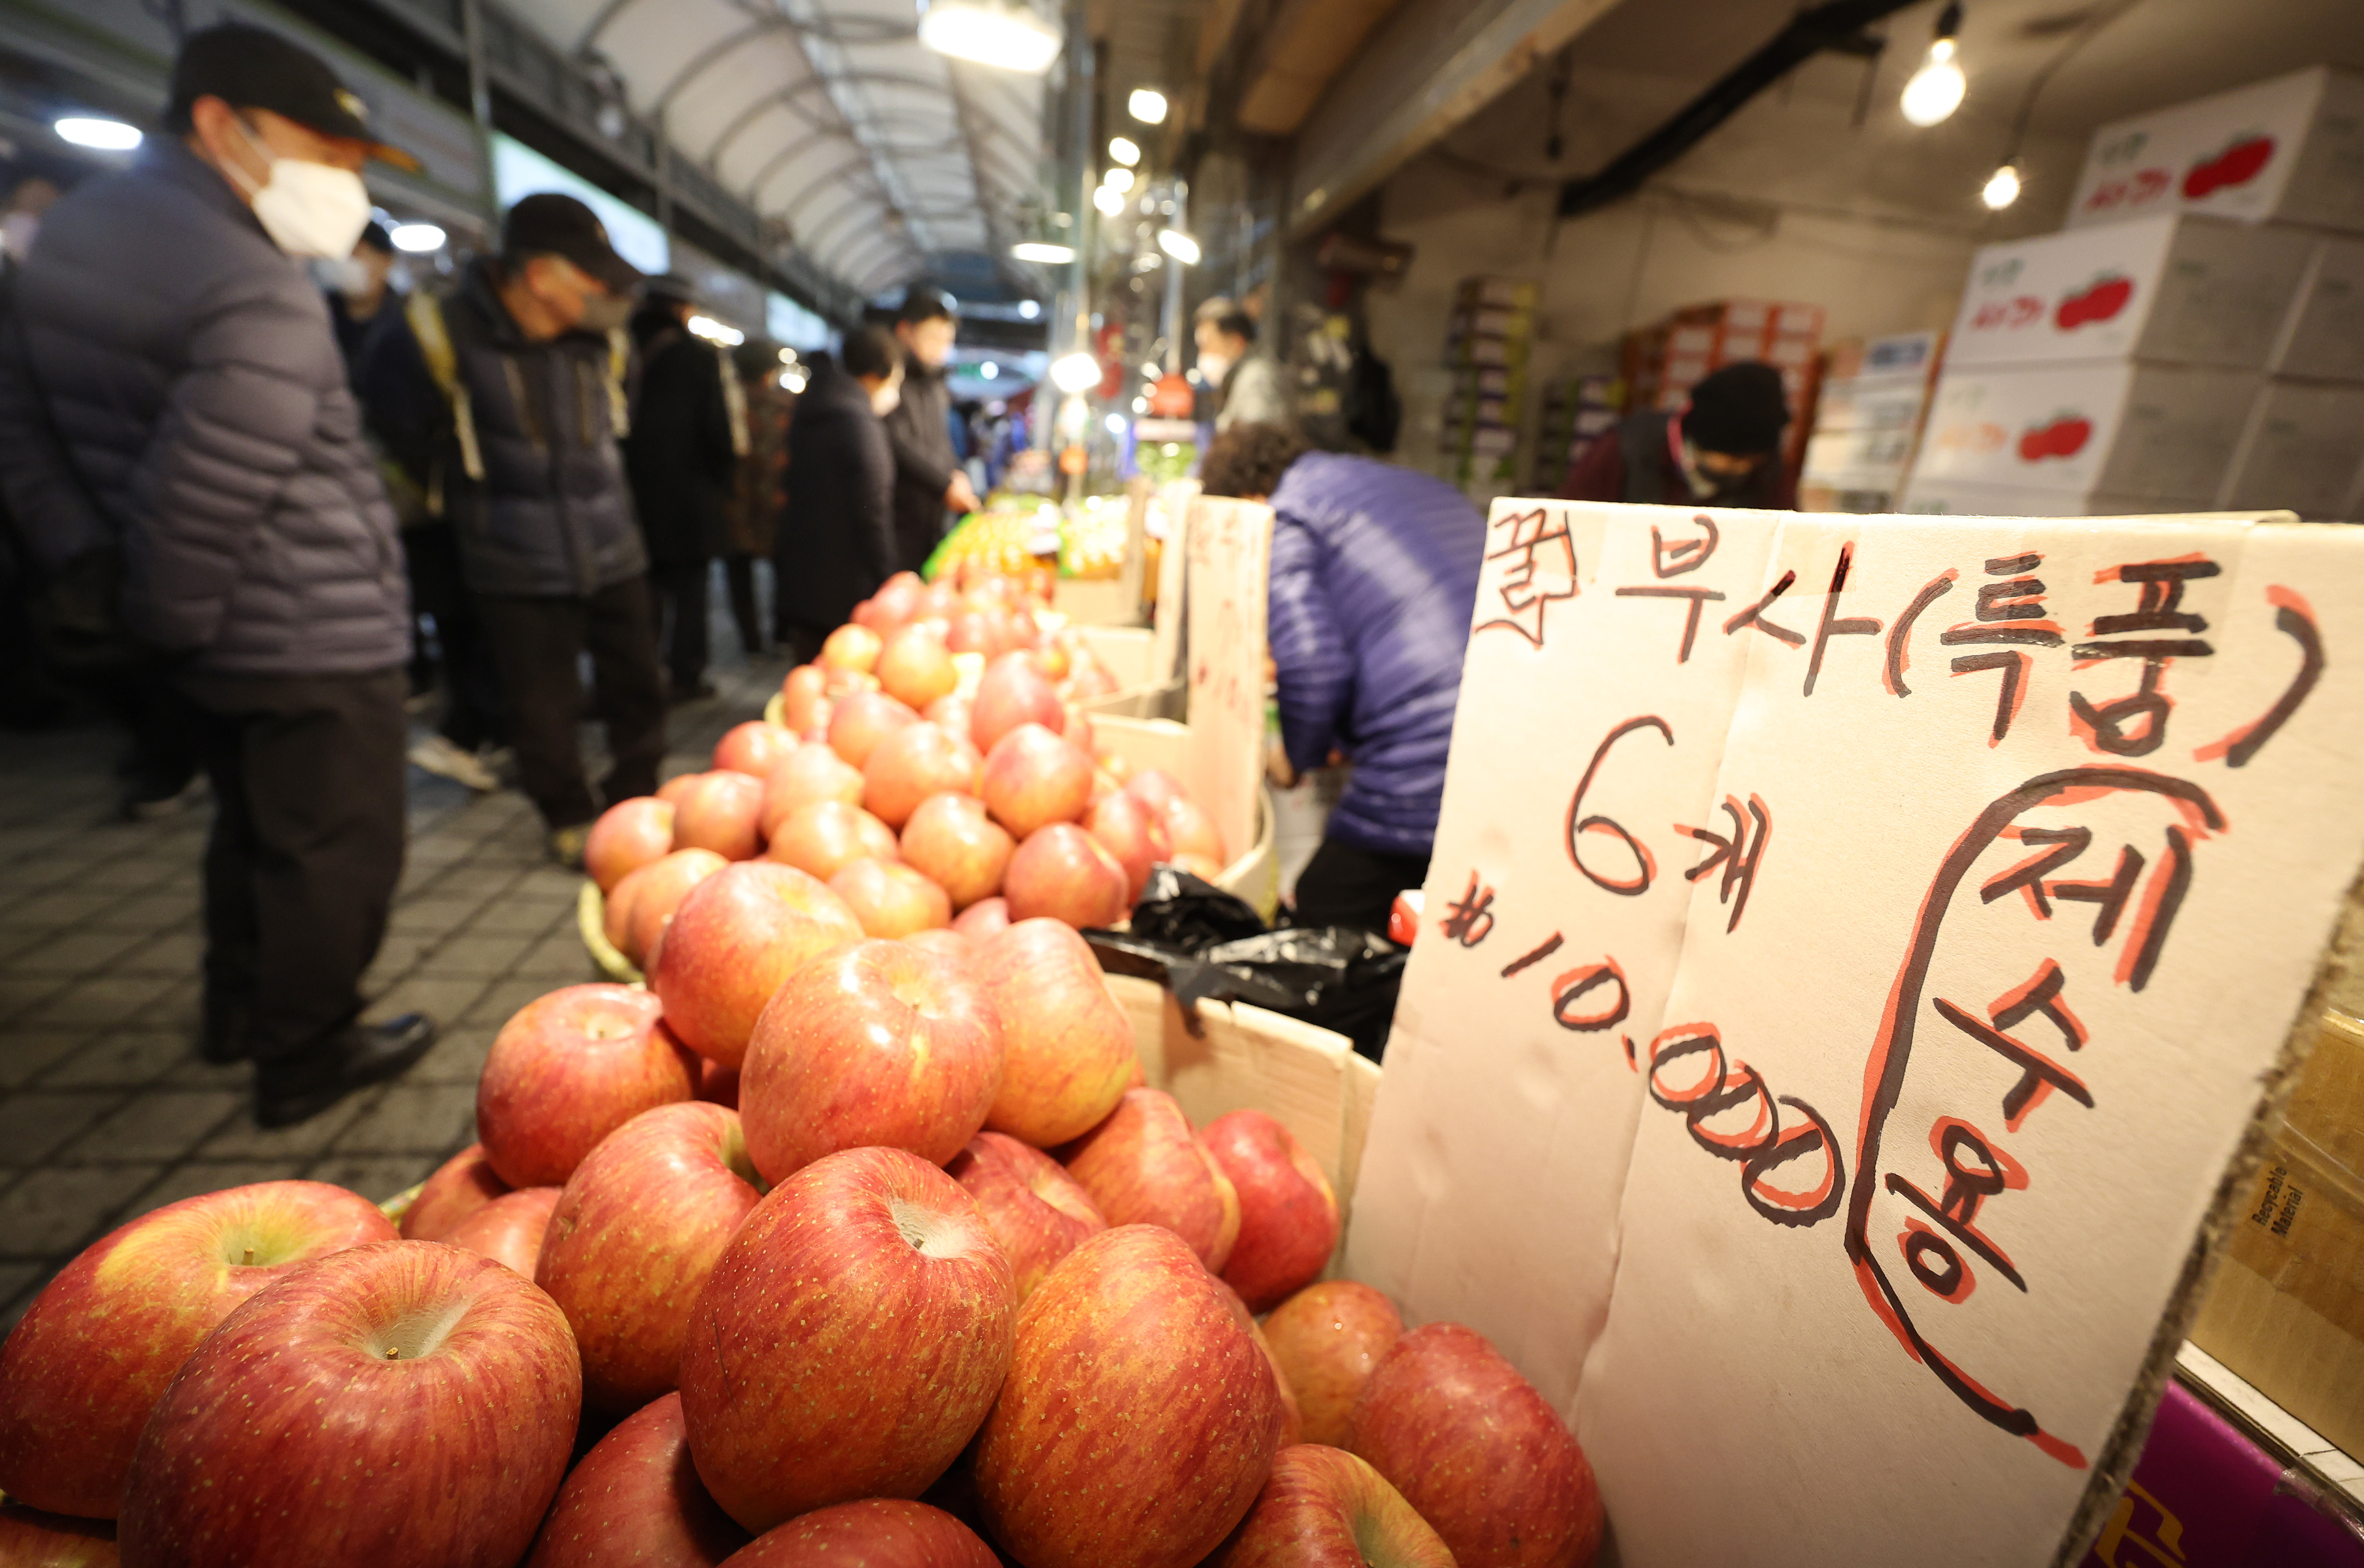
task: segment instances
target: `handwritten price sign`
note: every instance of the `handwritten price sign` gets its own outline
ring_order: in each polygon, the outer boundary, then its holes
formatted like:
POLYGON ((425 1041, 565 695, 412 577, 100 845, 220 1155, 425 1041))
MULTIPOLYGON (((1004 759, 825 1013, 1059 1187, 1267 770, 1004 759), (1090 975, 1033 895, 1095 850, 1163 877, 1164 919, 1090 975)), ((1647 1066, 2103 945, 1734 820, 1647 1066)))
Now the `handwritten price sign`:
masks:
POLYGON ((1264 680, 1273 513, 1258 503, 1199 496, 1189 500, 1187 515, 1188 595, 1188 679, 1193 777, 1187 781, 1193 795, 1211 813, 1232 856, 1243 855, 1255 842, 1266 733, 1264 680))
POLYGON ((2046 1562, 2078 1540, 2142 1425, 2132 1390, 2180 1329, 2192 1251, 2299 1017, 2364 846, 2353 790, 2364 760, 2364 533, 2221 518, 2090 521, 1827 517, 1498 501, 1431 879, 1358 1189, 1348 1268, 1401 1298, 1415 1319, 1460 1318, 1491 1335, 1573 1419, 1598 1469, 1626 1563, 2046 1562))

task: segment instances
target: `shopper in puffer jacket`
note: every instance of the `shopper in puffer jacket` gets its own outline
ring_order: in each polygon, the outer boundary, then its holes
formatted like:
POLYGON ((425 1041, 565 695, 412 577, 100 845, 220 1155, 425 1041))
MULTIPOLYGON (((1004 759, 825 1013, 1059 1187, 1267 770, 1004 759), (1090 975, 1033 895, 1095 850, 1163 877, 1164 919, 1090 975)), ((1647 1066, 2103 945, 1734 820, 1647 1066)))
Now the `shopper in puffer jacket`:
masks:
POLYGON ((0 470, 19 524, 53 571, 121 570, 122 627, 165 659, 179 694, 190 701, 218 808, 206 858, 204 1053, 212 1061, 256 1060, 256 1118, 270 1127, 307 1118, 355 1088, 398 1073, 432 1043, 433 1027, 415 1014, 375 1028, 359 1025, 361 979, 378 948, 404 856, 406 664, 411 642, 402 552, 324 305, 303 259, 349 254, 371 211, 358 172, 369 156, 401 158, 366 130, 357 100, 317 58, 265 29, 229 24, 192 35, 176 63, 165 124, 129 171, 88 181, 50 212, 15 287, 19 323, 0 407, 0 470))
POLYGON ((1268 638, 1288 772, 1299 773, 1343 753, 1354 768, 1320 848, 1296 885, 1299 924, 1385 929, 1393 895, 1423 884, 1433 846, 1462 669, 1485 544, 1485 520, 1465 496, 1439 480, 1366 458, 1310 451, 1299 436, 1277 425, 1246 423, 1218 435, 1201 467, 1207 493, 1267 500, 1277 513, 1270 571, 1268 638))

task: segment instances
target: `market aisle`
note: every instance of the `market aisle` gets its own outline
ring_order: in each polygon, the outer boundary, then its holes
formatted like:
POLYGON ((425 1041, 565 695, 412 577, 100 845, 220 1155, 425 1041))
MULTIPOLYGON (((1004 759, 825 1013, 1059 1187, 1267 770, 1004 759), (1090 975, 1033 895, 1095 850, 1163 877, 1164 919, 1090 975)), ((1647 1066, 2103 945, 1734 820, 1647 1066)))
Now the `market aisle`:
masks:
MULTIPOLYGON (((376 1199, 393 1195, 473 1139, 474 1080, 497 1028, 522 1003, 557 986, 596 978, 574 929, 577 877, 544 859, 540 825, 522 795, 483 795, 412 770, 409 856, 388 936, 370 980, 377 1016, 422 1008, 442 1032, 435 1050, 400 1082, 359 1093, 324 1115, 289 1129, 258 1131, 250 1113, 248 1068, 206 1065, 194 1052, 199 991, 198 864, 211 806, 158 824, 115 821, 117 734, 95 723, 61 734, 10 737, 0 755, 0 1332, 14 1324, 41 1284, 84 1246, 119 1222, 181 1197, 243 1183, 300 1177, 336 1183, 376 1199)), ((786 667, 784 659, 742 662, 734 651, 712 673, 719 696, 673 710, 667 774, 703 768, 722 729, 758 714, 786 667)))

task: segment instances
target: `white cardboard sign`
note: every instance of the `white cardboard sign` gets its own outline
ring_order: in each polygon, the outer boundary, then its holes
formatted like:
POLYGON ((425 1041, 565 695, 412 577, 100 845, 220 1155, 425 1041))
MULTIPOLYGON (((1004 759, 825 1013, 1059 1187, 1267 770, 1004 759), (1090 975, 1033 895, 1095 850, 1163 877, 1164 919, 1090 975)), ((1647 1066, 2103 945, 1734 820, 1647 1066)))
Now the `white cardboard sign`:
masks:
POLYGON ((1188 694, 1193 776, 1183 781, 1222 833, 1228 856, 1243 856, 1256 841, 1266 732, 1264 674, 1267 643, 1267 593, 1274 515, 1268 506, 1253 502, 1196 495, 1188 505, 1188 694))
POLYGON ((2234 520, 1829 517, 1498 501, 1426 901, 1360 1176, 1347 1271, 1397 1296, 1412 1320, 1460 1319, 1491 1337, 1571 1419, 1597 1470, 1626 1564, 2049 1562, 2147 1415, 2131 1396, 2177 1306, 2194 1241, 2258 1111, 2364 847, 2354 795, 2364 731, 2364 532, 2234 520))

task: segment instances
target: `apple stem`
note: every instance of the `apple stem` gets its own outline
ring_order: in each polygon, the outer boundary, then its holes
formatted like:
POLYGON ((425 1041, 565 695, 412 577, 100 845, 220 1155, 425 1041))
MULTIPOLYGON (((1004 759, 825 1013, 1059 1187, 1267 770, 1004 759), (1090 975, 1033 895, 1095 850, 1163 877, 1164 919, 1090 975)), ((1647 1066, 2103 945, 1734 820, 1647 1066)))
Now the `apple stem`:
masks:
POLYGON ((389 1361, 398 1360, 400 1355, 399 1347, 388 1347, 385 1353, 385 1359, 389 1361))
POLYGON ((249 1247, 244 1250, 243 1264, 251 1266, 255 1261, 255 1252, 253 1248, 249 1247))

